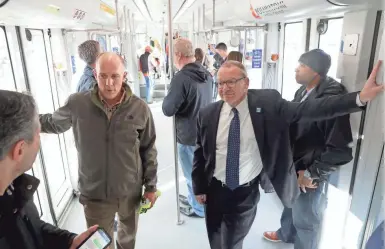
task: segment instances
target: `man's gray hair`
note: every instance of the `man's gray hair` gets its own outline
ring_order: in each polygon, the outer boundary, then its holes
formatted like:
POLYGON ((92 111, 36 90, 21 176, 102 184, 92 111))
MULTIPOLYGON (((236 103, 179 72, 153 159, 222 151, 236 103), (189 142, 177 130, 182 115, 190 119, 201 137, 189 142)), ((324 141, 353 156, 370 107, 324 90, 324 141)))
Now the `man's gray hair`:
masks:
POLYGON ((195 57, 195 52, 193 48, 192 42, 188 39, 184 38, 178 38, 177 40, 176 38, 174 45, 175 53, 179 52, 184 57, 190 58, 195 57))
POLYGON ((17 92, 2 90, 0 90, 0 160, 3 160, 12 147, 19 141, 24 140, 27 142, 32 142, 39 124, 37 117, 37 108, 34 100, 32 96, 17 92))
POLYGON ((223 68, 230 68, 234 67, 238 68, 241 72, 243 76, 244 77, 248 77, 247 71, 244 65, 241 63, 237 61, 235 61, 229 60, 222 64, 220 69, 223 68))
POLYGON ((79 56, 83 61, 87 63, 87 65, 91 65, 95 63, 98 56, 100 52, 100 46, 98 41, 93 40, 89 40, 84 42, 78 46, 78 52, 79 56))

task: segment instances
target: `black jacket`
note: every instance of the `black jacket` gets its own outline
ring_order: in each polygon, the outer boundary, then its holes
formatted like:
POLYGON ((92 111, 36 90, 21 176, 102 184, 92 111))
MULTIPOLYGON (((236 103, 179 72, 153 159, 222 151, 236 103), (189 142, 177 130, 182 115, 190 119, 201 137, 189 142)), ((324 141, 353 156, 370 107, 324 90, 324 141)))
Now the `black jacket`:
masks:
POLYGON ((148 63, 150 53, 149 52, 145 52, 145 53, 141 55, 139 59, 141 72, 145 74, 148 73, 149 73, 149 61, 148 63))
MULTIPOLYGON (((350 124, 350 115, 345 115, 332 119, 313 122, 301 122, 291 125, 290 130, 293 147, 293 160, 297 171, 306 169, 310 172, 313 179, 316 179, 317 182, 327 180, 329 175, 339 167, 346 164, 352 160, 352 149, 350 145, 353 142, 350 124)), ((319 85, 313 89, 305 101, 336 95, 346 94, 347 91, 345 87, 331 78, 326 77, 319 85)), ((300 102, 306 87, 302 86, 295 94, 294 102, 300 102)))
MULTIPOLYGON (((315 121, 332 118, 361 110, 356 103, 357 93, 352 93, 341 96, 336 96, 297 103, 285 101, 276 90, 264 89, 262 90, 249 90, 248 95, 248 104, 254 132, 260 152, 264 171, 270 179, 278 196, 286 207, 291 207, 299 195, 299 191, 296 172, 293 166, 293 158, 291 150, 290 134, 289 129, 291 123, 302 121, 315 121)), ((209 105, 201 110, 198 116, 197 127, 197 139, 196 148, 194 154, 194 159, 192 175, 193 188, 196 195, 207 194, 208 188, 211 182, 215 170, 216 146, 216 140, 218 124, 223 101, 219 101, 209 105)))
POLYGON ((184 66, 172 79, 169 91, 166 97, 164 98, 162 107, 164 115, 169 116, 175 115, 176 122, 177 142, 185 145, 195 146, 196 136, 196 121, 199 110, 203 107, 207 106, 212 100, 212 85, 213 79, 209 72, 199 63, 191 63, 184 66))
POLYGON ((23 174, 15 180, 11 188, 11 185, 4 195, 0 197, 0 249, 66 249, 70 248, 73 240, 76 235, 64 230, 57 228, 52 225, 45 222, 40 219, 37 209, 33 201, 33 196, 39 184, 39 180, 27 174, 23 174))

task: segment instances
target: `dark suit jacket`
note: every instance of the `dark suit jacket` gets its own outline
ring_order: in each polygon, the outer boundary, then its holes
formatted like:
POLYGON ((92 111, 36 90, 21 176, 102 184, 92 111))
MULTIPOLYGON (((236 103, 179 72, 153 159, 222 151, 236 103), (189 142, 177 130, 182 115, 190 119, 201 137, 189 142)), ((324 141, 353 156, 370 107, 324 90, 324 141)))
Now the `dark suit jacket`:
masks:
MULTIPOLYGON (((290 123, 301 121, 314 121, 332 118, 349 113, 355 112, 361 110, 357 106, 356 101, 357 93, 352 93, 341 96, 335 96, 297 103, 290 102, 283 99, 277 90, 265 89, 261 90, 248 90, 248 104, 255 135, 261 155, 264 170, 271 181, 277 194, 285 206, 290 208, 299 194, 296 172, 292 162, 292 154, 290 144, 289 129, 290 123)), ((207 193, 209 185, 213 177, 215 168, 216 148, 216 140, 218 124, 223 101, 219 101, 209 105, 201 110, 198 116, 197 127, 197 140, 196 149, 194 153, 194 159, 192 176, 194 193, 198 195, 207 193)))

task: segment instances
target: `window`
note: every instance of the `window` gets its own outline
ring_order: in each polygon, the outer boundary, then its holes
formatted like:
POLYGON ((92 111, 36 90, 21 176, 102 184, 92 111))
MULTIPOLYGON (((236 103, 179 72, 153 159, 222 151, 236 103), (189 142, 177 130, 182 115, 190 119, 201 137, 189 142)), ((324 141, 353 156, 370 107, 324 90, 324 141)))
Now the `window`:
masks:
POLYGON ((341 36, 343 25, 343 18, 340 18, 336 19, 332 19, 328 20, 328 29, 326 33, 322 35, 320 35, 319 44, 319 48, 323 50, 331 56, 331 66, 328 75, 329 76, 335 79, 340 82, 341 80, 340 79, 336 79, 337 75, 338 59, 340 53, 341 41, 341 36))
POLYGON ((295 92, 296 92, 300 86, 295 79, 295 70, 298 65, 298 60, 301 55, 305 52, 305 46, 303 42, 305 40, 301 38, 303 38, 304 32, 303 22, 296 23, 285 24, 284 33, 284 40, 283 63, 283 68, 282 91, 282 97, 285 99, 290 101, 294 99, 295 92))
POLYGON ((0 26, 0 89, 7 90, 15 91, 16 89, 15 81, 13 71, 7 40, 4 27, 0 26))

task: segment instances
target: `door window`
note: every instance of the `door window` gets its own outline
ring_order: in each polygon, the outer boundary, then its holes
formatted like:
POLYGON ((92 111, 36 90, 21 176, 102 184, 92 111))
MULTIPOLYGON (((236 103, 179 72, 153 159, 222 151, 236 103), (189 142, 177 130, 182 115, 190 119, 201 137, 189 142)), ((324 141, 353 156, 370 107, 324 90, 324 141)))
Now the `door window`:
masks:
POLYGON ((8 90, 15 91, 16 89, 11 60, 9 51, 8 44, 4 27, 0 26, 0 89, 4 90, 8 90))
POLYGON ((323 50, 331 56, 331 66, 327 76, 329 76, 335 79, 340 82, 341 82, 341 80, 337 78, 338 58, 340 53, 341 43, 341 37, 343 25, 343 18, 338 18, 340 19, 334 19, 328 20, 328 29, 326 33, 320 36, 319 44, 319 48, 323 50))
POLYGON ((298 60, 301 55, 305 52, 305 47, 302 39, 304 32, 303 22, 296 23, 285 24, 284 33, 284 41, 283 64, 282 94, 283 98, 290 101, 294 99, 295 92, 299 89, 300 85, 296 82, 295 77, 295 70, 298 65, 298 60))

